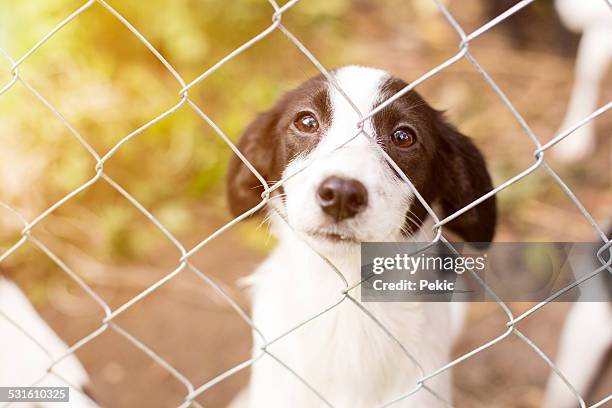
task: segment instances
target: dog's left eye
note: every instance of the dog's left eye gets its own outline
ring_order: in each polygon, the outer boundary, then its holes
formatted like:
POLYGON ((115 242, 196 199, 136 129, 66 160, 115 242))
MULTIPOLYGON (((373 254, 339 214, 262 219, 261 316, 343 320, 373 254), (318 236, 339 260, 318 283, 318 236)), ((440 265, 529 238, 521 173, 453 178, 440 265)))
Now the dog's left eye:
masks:
POLYGON ((406 148, 412 146, 416 141, 416 131, 411 127, 401 127, 394 131, 391 138, 393 143, 398 147, 402 148, 406 148))
POLYGON ((306 112, 300 112, 296 117, 293 123, 298 130, 305 133, 313 133, 317 131, 319 127, 319 124, 317 120, 314 115, 310 112, 304 111, 306 112))

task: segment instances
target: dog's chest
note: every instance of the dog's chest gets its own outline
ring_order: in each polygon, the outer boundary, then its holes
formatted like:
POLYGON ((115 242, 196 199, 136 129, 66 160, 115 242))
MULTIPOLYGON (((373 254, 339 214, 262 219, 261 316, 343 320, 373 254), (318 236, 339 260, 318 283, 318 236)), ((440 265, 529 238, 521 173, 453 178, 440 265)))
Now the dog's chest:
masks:
MULTIPOLYGON (((344 283, 326 264, 311 259, 309 263, 294 253, 292 257, 275 254, 258 270, 253 286, 253 315, 255 323, 269 340, 286 335, 267 347, 268 351, 288 365, 311 385, 343 406, 342 399, 358 393, 366 406, 380 404, 390 397, 398 395, 420 379, 420 371, 408 355, 417 356, 429 365, 436 365, 435 358, 441 352, 435 350, 436 339, 428 339, 431 325, 436 323, 427 321, 427 315, 420 304, 358 303, 359 289, 349 292, 355 301, 343 295, 344 283)), ((263 365, 254 374, 273 379, 274 385, 288 374, 277 364, 263 365)), ((286 382, 295 384, 298 390, 304 391, 304 386, 286 377, 286 382)))

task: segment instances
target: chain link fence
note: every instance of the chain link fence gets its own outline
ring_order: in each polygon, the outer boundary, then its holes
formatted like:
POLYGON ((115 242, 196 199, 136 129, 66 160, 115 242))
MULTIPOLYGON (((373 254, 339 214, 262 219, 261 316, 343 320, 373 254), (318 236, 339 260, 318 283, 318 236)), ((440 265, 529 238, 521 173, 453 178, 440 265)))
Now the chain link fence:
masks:
MULTIPOLYGON (((372 137, 363 130, 363 123, 395 100, 460 60, 466 59, 488 84, 514 117, 534 147, 534 160, 533 164, 450 216, 440 219, 389 156, 381 148, 381 153, 408 185, 434 221, 435 237, 431 244, 441 241, 453 249, 443 234, 444 225, 496 194, 541 168, 558 184, 599 236, 604 244, 597 254, 602 266, 584 276, 573 284, 561 290, 517 316, 472 272, 473 276, 496 301, 499 307, 507 317, 506 326, 498 336, 432 372, 421 371, 421 377, 410 390, 385 403, 381 407, 391 406, 418 392, 429 392, 449 406, 453 405, 427 386, 429 380, 477 354, 494 346, 509 336, 517 336, 537 354, 565 384, 581 407, 587 407, 583 398, 557 368, 550 358, 528 337, 517 328, 517 324, 577 285, 606 270, 612 274, 610 262, 605 263, 603 253, 611 248, 612 243, 569 187, 545 160, 547 150, 566 139, 576 130, 612 108, 612 102, 608 102, 576 124, 560 133, 547 143, 542 143, 503 91, 470 52, 470 43, 522 9, 529 6, 535 0, 523 0, 472 32, 466 33, 441 0, 432 0, 457 34, 458 50, 455 55, 427 72, 369 112, 360 112, 338 85, 328 71, 317 59, 283 23, 283 17, 299 0, 291 0, 281 6, 275 0, 270 0, 271 25, 217 62, 192 81, 187 82, 153 45, 126 19, 104 0, 90 0, 75 10, 43 37, 24 55, 16 59, 0 48, 0 54, 10 62, 11 80, 0 87, 0 96, 13 87, 23 87, 47 107, 95 160, 95 176, 65 196, 32 220, 28 220, 7 204, 0 202, 0 206, 13 215, 24 225, 20 239, 0 255, 0 264, 27 242, 36 246, 84 290, 91 299, 97 303, 105 316, 98 328, 72 345, 62 357, 49 360, 48 369, 33 386, 48 376, 56 376, 65 381, 53 369, 63 360, 107 331, 113 331, 129 341, 163 368, 185 387, 185 398, 180 407, 201 406, 195 399, 220 382, 254 364, 265 355, 271 357, 299 380, 326 406, 333 407, 331 403, 288 365, 270 352, 268 346, 290 335, 293 331, 348 301, 361 310, 396 344, 417 367, 421 367, 417 356, 410 355, 402 345, 350 292, 363 282, 348 282, 340 269, 333 268, 346 287, 334 304, 278 337, 269 340, 253 323, 248 315, 213 279, 190 262, 192 256, 225 231, 264 207, 274 192, 291 176, 270 185, 246 159, 220 127, 195 103, 189 97, 189 90, 239 55, 274 32, 279 31, 295 45, 346 99, 358 113, 357 132, 347 142, 357 137, 372 137), (130 133, 113 146, 107 153, 101 156, 49 101, 20 75, 20 67, 47 42, 89 8, 94 6, 105 8, 133 34, 163 65, 176 80, 178 93, 177 103, 166 111, 130 133), (105 165, 124 145, 161 120, 172 115, 183 106, 188 106, 211 128, 244 163, 265 187, 261 202, 255 207, 223 226, 192 248, 187 248, 135 198, 105 172, 105 165), (142 292, 114 310, 99 296, 85 280, 33 234, 35 227, 56 210, 96 183, 106 183, 119 193, 151 222, 181 253, 175 269, 142 292), (222 297, 227 303, 261 338, 264 345, 256 356, 241 363, 202 384, 195 384, 140 340, 117 324, 115 319, 148 296, 153 296, 158 289, 185 270, 190 270, 222 297)), ((0 316, 20 330, 45 353, 47 348, 20 327, 20 322, 12 319, 10 310, 0 310, 0 316)), ((589 407, 601 407, 612 399, 610 395, 589 407)), ((600 0, 608 3, 612 14, 612 3, 608 0, 600 0)))

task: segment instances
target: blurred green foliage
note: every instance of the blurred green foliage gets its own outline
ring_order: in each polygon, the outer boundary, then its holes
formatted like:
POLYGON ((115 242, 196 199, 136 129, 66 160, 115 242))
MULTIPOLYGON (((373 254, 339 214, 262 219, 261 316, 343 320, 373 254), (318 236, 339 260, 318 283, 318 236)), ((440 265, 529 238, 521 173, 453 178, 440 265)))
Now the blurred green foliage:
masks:
MULTIPOLYGON (((178 103, 179 84, 143 44, 114 16, 99 4, 94 4, 56 34, 19 67, 20 75, 58 109, 99 155, 103 155, 125 136, 178 103)), ((225 168, 231 152, 210 127, 186 105, 176 112, 130 140, 105 165, 105 171, 175 233, 184 233, 195 223, 192 208, 202 202, 218 205, 225 168)), ((273 9, 265 0, 228 1, 207 0, 124 2, 110 0, 109 4, 128 20, 177 70, 188 83, 240 45, 271 25, 273 9)), ((22 176, 23 189, 11 195, 0 189, 0 200, 8 201, 33 217, 95 175, 95 161, 58 119, 18 82, 0 100, 0 128, 2 141, 19 140, 11 155, 30 157, 0 168, 6 177, 22 176), (27 162, 36 163, 36 170, 28 169, 27 162), (7 173, 20 166, 26 167, 12 174, 7 173)), ((304 59, 284 58, 281 64, 269 64, 270 59, 278 62, 281 48, 298 52, 280 33, 276 32, 190 90, 189 95, 233 141, 255 114, 269 106, 282 90, 309 75, 302 67, 304 59)), ((104 181, 100 181, 59 209, 43 225, 56 235, 67 236, 64 216, 85 222, 103 238, 96 246, 94 255, 101 259, 130 258, 141 255, 156 243, 141 214, 124 199, 110 192, 104 181)), ((43 2, 12 2, 0 6, 0 47, 15 59, 23 55, 57 24, 84 3, 79 1, 47 0, 43 2)), ((314 50, 322 40, 339 44, 347 40, 336 21, 347 12, 349 0, 312 0, 305 4, 294 7, 285 20, 314 50)), ((16 232, 7 229, 0 237, 7 244, 16 237, 16 232)), ((0 84, 11 78, 1 73, 0 84)), ((7 68, 11 65, 2 60, 0 67, 7 68)))

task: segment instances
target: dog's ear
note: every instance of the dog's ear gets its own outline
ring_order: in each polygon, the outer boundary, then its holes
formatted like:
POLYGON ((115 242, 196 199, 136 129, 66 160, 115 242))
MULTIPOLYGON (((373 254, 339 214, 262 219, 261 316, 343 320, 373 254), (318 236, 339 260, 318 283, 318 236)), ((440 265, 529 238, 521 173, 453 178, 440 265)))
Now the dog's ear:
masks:
MULTIPOLYGON (((279 139, 277 125, 279 114, 277 109, 273 108, 271 110, 261 114, 249 125, 237 144, 238 149, 267 182, 278 177, 275 173, 277 166, 277 154, 279 139)), ((235 153, 229 163, 226 185, 229 207, 232 214, 237 217, 259 204, 262 200, 261 194, 265 191, 261 182, 235 153)))
MULTIPOLYGON (((483 155, 470 139, 462 134, 441 117, 437 122, 438 132, 441 139, 441 145, 438 151, 438 161, 437 165, 441 172, 437 178, 440 182, 439 199, 445 217, 452 214, 492 190, 492 182, 483 155)), ((494 235, 497 215, 496 198, 493 196, 446 224, 448 228, 468 242, 491 242, 494 235)))

